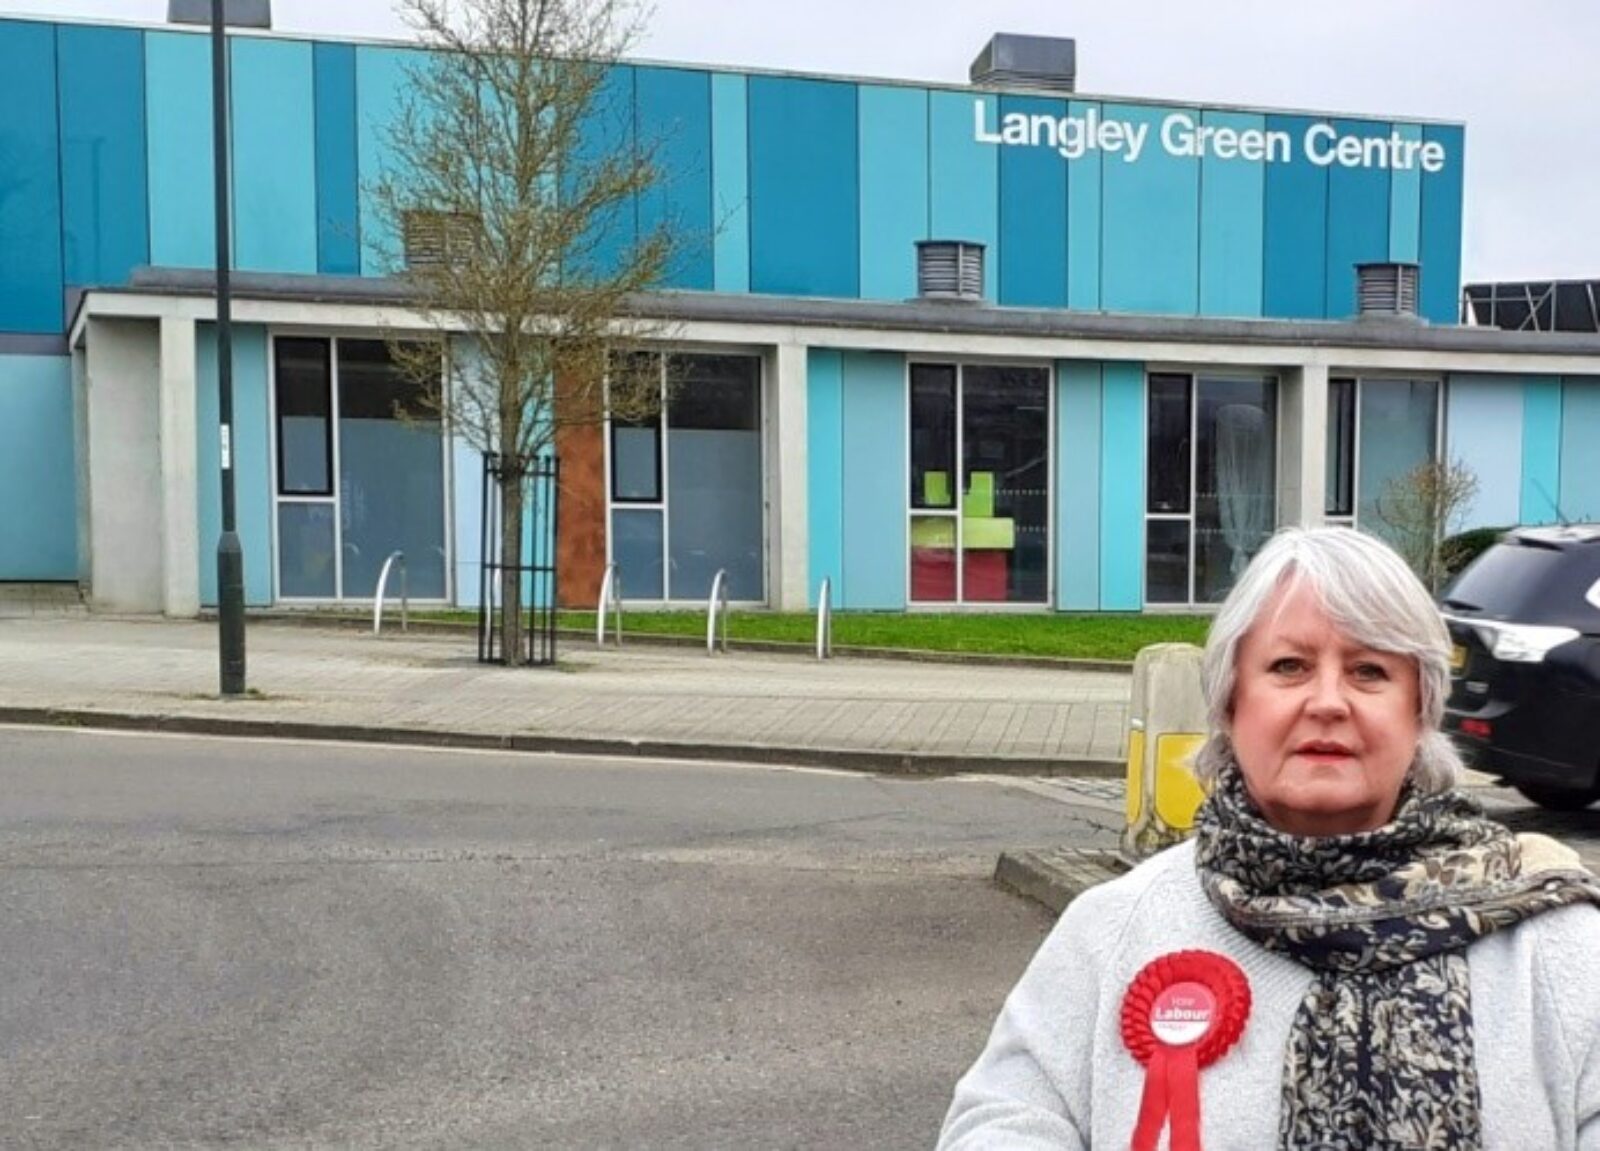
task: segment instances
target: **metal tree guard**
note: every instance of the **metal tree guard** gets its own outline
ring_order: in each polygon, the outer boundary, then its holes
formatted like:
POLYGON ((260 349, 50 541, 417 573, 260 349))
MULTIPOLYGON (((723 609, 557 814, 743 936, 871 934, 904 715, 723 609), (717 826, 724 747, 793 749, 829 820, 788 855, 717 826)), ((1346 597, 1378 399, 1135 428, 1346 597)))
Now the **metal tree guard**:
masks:
POLYGON ((514 571, 521 585, 525 623, 523 639, 526 662, 539 667, 556 663, 558 487, 559 462, 554 456, 510 457, 495 453, 484 453, 481 566, 478 632, 478 657, 480 662, 506 664, 501 637, 503 576, 514 571), (520 485, 526 528, 522 534, 522 556, 508 558, 501 554, 503 514, 502 483, 508 476, 520 485))

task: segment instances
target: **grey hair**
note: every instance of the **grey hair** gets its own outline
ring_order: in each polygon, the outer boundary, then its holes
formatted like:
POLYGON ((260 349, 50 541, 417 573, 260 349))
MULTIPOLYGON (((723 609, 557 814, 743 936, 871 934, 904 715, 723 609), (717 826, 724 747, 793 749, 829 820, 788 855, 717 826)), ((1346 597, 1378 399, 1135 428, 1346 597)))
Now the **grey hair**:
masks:
POLYGON ((1449 657, 1452 645, 1445 624, 1429 593, 1398 555, 1379 539, 1348 528, 1285 528, 1273 536, 1251 562, 1222 605, 1210 629, 1202 660, 1202 688, 1207 707, 1209 736, 1194 758, 1196 776, 1208 789, 1234 757, 1230 736, 1238 646, 1281 588, 1301 583, 1312 588, 1333 623, 1354 641, 1372 649, 1412 658, 1418 672, 1420 740, 1408 777, 1423 794, 1448 790, 1460 781, 1463 765, 1459 753, 1440 728, 1450 683, 1449 657))

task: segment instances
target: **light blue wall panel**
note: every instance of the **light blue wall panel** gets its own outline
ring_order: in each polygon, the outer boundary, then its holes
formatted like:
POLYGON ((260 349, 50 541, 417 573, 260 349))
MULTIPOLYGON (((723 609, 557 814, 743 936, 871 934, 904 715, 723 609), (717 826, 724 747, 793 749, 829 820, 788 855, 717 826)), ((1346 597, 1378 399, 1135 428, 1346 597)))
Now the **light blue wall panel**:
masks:
MULTIPOLYGON (((592 165, 605 164, 612 155, 636 147, 637 69, 631 66, 616 65, 609 67, 588 111, 581 141, 575 151, 577 163, 564 180, 563 197, 573 198, 572 184, 589 184, 593 178, 584 174, 592 165)), ((581 259, 568 262, 568 272, 585 271, 601 278, 610 277, 627 264, 638 238, 638 203, 632 198, 603 205, 590 216, 586 235, 580 242, 581 259)))
POLYGON ((1568 377, 1562 380, 1560 483, 1560 512, 1569 521, 1600 522, 1600 427, 1600 377, 1568 377))
POLYGON ((1268 115, 1268 132, 1283 133, 1290 141, 1290 162, 1268 164, 1266 176, 1264 278, 1264 315, 1276 318, 1321 319, 1326 315, 1326 237, 1328 198, 1328 172, 1307 160, 1300 143, 1314 121, 1304 117, 1268 115))
POLYGON ((929 237, 929 195, 928 92, 916 89, 896 87, 864 86, 859 90, 861 189, 860 241, 861 245, 860 294, 866 299, 904 300, 916 296, 916 242, 929 237))
MULTIPOLYGON (((356 48, 358 178, 364 193, 387 171, 392 171, 395 160, 386 134, 403 110, 403 95, 408 83, 407 70, 417 58, 410 50, 362 46, 356 48)), ((365 275, 383 275, 398 268, 401 254, 398 237, 378 216, 369 197, 363 193, 360 212, 361 272, 365 275)))
POLYGON ((482 499, 483 477, 482 453, 463 438, 458 437, 451 439, 450 452, 452 482, 454 570, 455 603, 463 607, 479 607, 481 598, 482 499))
POLYGON ((712 74, 712 127, 713 137, 712 164, 715 235, 714 246, 714 289, 719 292, 748 292, 750 285, 750 231, 747 82, 745 76, 723 73, 712 74))
POLYGON ((649 235, 656 227, 667 227, 679 246, 675 259, 667 271, 664 287, 709 290, 714 285, 712 159, 711 78, 707 72, 642 66, 635 70, 639 148, 656 161, 657 182, 640 197, 639 226, 641 235, 649 235))
POLYGON ((316 150, 318 249, 318 270, 323 274, 356 275, 360 272, 359 204, 360 199, 357 128, 356 51, 352 45, 315 44, 316 150))
POLYGON ((314 274, 318 267, 316 116, 313 47, 310 43, 247 38, 233 40, 231 80, 235 264, 240 270, 314 274))
POLYGON ((1062 610, 1095 611, 1100 609, 1102 367, 1098 362, 1062 361, 1057 364, 1058 393, 1057 404, 1057 606, 1062 610))
POLYGON ((755 292, 807 296, 856 297, 859 287, 858 117, 855 86, 851 84, 756 75, 749 80, 750 151, 752 222, 752 287, 755 292))
MULTIPOLYGON (((1102 164, 1100 151, 1096 150, 1066 164, 1068 184, 1067 200, 1068 216, 1067 260, 1068 307, 1081 310, 1098 310, 1101 305, 1102 164)), ((1099 104, 1072 101, 1069 107, 1069 115, 1083 120, 1092 109, 1098 114, 1099 104)))
POLYGON ((1523 480, 1522 452, 1523 384, 1519 378, 1457 375, 1449 379, 1446 421, 1446 449, 1449 459, 1467 464, 1478 479, 1478 493, 1457 522, 1448 525, 1451 531, 1480 526, 1510 526, 1520 521, 1523 480))
POLYGON ((842 357, 843 424, 842 545, 845 594, 840 606, 852 609, 902 609, 906 606, 908 553, 906 495, 908 481, 907 404, 904 357, 895 354, 843 352, 842 357))
MULTIPOLYGON (((1056 150, 1047 146, 1011 146, 1000 150, 1000 193, 999 302, 1005 305, 1060 308, 1066 306, 1067 216, 1068 206, 1067 163, 1056 150)), ((1044 115, 1059 121, 1067 111, 1066 101, 1041 98, 1001 96, 1001 114, 1044 115)))
POLYGON ((1129 151, 1103 157, 1102 305, 1107 311, 1192 315, 1198 310, 1199 222, 1199 160, 1169 155, 1160 142, 1161 124, 1172 109, 1107 105, 1105 119, 1125 120, 1146 133, 1138 162, 1128 162, 1129 151))
POLYGON ((1420 309, 1424 318, 1435 324, 1454 324, 1460 322, 1461 252, 1463 217, 1464 130, 1458 126, 1427 125, 1424 130, 1424 140, 1441 144, 1445 150, 1445 166, 1441 172, 1423 174, 1421 239, 1422 267, 1420 278, 1420 309))
POLYGON ((996 122, 998 102, 995 96, 936 90, 930 96, 930 236, 935 239, 974 241, 986 245, 985 274, 985 299, 997 300, 999 249, 999 146, 975 141, 975 104, 982 103, 987 124, 992 128, 996 122))
MULTIPOLYGON (((1387 260, 1389 248, 1390 177, 1388 169, 1351 167, 1334 164, 1330 170, 1326 277, 1326 314, 1329 319, 1348 319, 1356 314, 1356 263, 1387 260)), ((1390 132, 1390 124, 1365 121, 1333 121, 1340 134, 1368 138, 1386 138, 1390 132)))
POLYGON ((1145 375, 1143 363, 1109 362, 1103 364, 1101 466, 1100 608, 1107 611, 1137 611, 1143 608, 1145 482, 1146 476, 1145 375))
POLYGON ((71 367, 68 357, 0 356, 0 506, 0 581, 72 581, 78 578, 75 456, 71 367))
POLYGON ((1523 380, 1522 448, 1521 452, 1522 468, 1519 522, 1527 524, 1551 523, 1560 520, 1559 503, 1561 499, 1562 462, 1563 389, 1561 379, 1553 377, 1531 377, 1523 380))
POLYGON ((72 286, 125 284, 131 269, 149 262, 147 175, 145 149, 144 36, 138 30, 65 25, 58 29, 61 120, 65 282, 72 286))
MULTIPOLYGON (((1262 315, 1264 266, 1266 162, 1208 155, 1201 161, 1200 313, 1209 316, 1258 317, 1262 315)), ((1203 125, 1241 132, 1261 132, 1266 128, 1265 117, 1257 114, 1207 111, 1203 115, 1203 125)))
MULTIPOLYGON (((1420 242, 1423 171, 1420 166, 1415 165, 1408 169, 1396 169, 1391 172, 1390 227, 1389 259, 1398 262, 1419 262, 1421 255, 1420 242)), ((1394 127, 1395 133, 1403 140, 1414 142, 1424 141, 1422 125, 1396 123, 1394 127)))
MULTIPOLYGON (((271 551, 272 473, 269 450, 268 403, 268 342, 265 328, 255 325, 236 325, 233 330, 234 452, 236 525, 245 559, 245 598, 248 606, 266 606, 272 602, 274 559, 271 551)), ((204 323, 197 332, 197 454, 199 513, 199 544, 198 557, 201 603, 209 607, 217 604, 216 550, 221 531, 220 453, 216 331, 214 325, 204 323)))
POLYGON ((808 349, 807 396, 808 541, 809 547, 808 602, 814 608, 822 579, 831 578, 834 605, 845 605, 849 602, 843 576, 843 381, 841 352, 827 349, 808 349))
POLYGON ((63 283, 56 77, 55 27, 47 24, 0 21, 0 176, 4 194, 0 204, 0 332, 55 334, 63 329, 63 283))
POLYGON ((204 34, 148 32, 145 41, 151 263, 159 266, 215 268, 215 226, 210 45, 204 34))

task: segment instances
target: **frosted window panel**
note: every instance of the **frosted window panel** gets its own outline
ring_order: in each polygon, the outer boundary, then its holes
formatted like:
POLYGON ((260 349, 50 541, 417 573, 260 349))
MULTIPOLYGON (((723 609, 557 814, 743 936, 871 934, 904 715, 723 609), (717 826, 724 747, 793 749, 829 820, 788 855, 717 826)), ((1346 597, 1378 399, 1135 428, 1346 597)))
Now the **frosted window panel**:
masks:
POLYGON ((285 598, 335 598, 337 591, 334 552, 334 507, 331 503, 287 503, 279 505, 279 592, 285 598))
POLYGON ((670 565, 669 595, 675 599, 700 599, 709 595, 716 570, 727 569, 729 599, 755 601, 764 600, 761 447, 759 431, 670 430, 668 454, 669 465, 670 565))
POLYGON ((1388 486, 1434 456, 1436 446, 1438 386, 1433 381, 1362 380, 1359 390, 1360 416, 1359 491, 1358 525, 1363 530, 1387 539, 1393 534, 1378 512, 1388 486))
POLYGON ((663 514, 657 510, 617 509, 612 514, 612 559, 621 575, 623 598, 633 600, 660 600, 664 598, 663 564, 663 514))

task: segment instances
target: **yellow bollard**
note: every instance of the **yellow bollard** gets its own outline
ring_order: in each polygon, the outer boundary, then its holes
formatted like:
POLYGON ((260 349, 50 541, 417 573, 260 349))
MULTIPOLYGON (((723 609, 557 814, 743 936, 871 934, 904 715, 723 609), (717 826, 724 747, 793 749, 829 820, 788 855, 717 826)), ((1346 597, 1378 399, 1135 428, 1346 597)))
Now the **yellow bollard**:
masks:
POLYGON ((1205 739, 1205 710, 1200 687, 1201 648, 1187 644, 1159 644, 1143 648, 1135 659, 1129 721, 1126 811, 1127 823, 1123 835, 1123 851, 1139 858, 1184 839, 1193 829, 1196 812, 1204 797, 1189 764, 1205 739))

